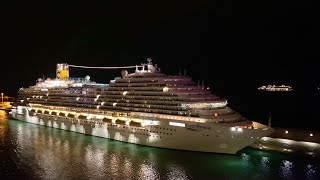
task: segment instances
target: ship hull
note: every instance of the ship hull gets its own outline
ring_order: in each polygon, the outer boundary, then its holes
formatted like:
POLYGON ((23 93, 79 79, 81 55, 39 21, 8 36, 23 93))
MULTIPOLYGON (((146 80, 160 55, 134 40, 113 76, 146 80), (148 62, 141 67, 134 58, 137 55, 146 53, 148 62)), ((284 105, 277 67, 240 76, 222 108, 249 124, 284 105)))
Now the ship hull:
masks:
POLYGON ((240 150, 247 146, 252 144, 258 140, 257 137, 261 137, 261 133, 257 131, 252 131, 248 133, 240 135, 234 134, 228 128, 220 126, 215 127, 209 130, 190 129, 182 127, 175 127, 169 126, 167 122, 161 123, 156 127, 150 127, 146 128, 142 127, 137 127, 125 125, 118 125, 110 123, 104 123, 80 121, 74 118, 63 117, 41 114, 30 114, 30 113, 25 106, 18 106, 16 110, 11 110, 11 117, 14 119, 26 122, 40 125, 69 131, 105 138, 119 141, 141 145, 163 148, 182 150, 204 152, 230 154, 235 154, 240 150))

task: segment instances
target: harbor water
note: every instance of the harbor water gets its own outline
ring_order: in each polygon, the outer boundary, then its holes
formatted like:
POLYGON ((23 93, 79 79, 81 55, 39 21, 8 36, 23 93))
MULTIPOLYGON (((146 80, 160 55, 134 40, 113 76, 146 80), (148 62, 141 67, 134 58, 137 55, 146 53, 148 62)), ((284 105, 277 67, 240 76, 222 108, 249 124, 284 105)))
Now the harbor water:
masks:
POLYGON ((42 126, 26 123, 8 118, 8 114, 4 111, 0 111, 0 175, 1 179, 113 179, 260 179, 320 179, 320 158, 318 154, 298 153, 300 154, 261 150, 248 147, 240 151, 235 155, 193 152, 149 147, 115 141, 42 126))

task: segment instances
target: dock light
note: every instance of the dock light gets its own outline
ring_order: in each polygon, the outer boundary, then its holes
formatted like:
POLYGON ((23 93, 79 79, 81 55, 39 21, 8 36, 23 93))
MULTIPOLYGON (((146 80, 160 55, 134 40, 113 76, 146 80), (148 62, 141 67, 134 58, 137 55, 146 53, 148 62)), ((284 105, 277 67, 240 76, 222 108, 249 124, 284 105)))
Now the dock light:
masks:
POLYGON ((231 131, 235 131, 237 129, 235 127, 231 127, 231 131))
POLYGON ((286 129, 285 133, 288 134, 288 131, 286 129))
POLYGON ((310 132, 310 136, 313 136, 312 132, 311 134, 310 132))
POLYGON ((242 128, 237 128, 238 133, 239 132, 242 132, 242 128))

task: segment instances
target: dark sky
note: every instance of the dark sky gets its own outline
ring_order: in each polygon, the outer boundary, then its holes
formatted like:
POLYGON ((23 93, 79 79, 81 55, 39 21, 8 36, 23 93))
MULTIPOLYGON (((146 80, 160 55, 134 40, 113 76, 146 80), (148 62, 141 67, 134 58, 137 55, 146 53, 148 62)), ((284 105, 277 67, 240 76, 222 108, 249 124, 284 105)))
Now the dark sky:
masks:
MULTIPOLYGON (((285 84, 292 85, 296 89, 302 89, 304 93, 313 92, 319 82, 319 31, 319 19, 317 6, 310 1, 302 1, 206 0, 148 1, 114 2, 108 1, 98 4, 90 3, 56 1, 44 4, 34 3, 27 1, 19 4, 11 3, 0 5, 1 60, 2 74, 0 90, 15 97, 18 88, 33 85, 36 79, 43 76, 48 77, 55 77, 55 63, 65 62, 70 64, 94 66, 112 66, 135 65, 145 61, 148 56, 162 68, 163 72, 170 74, 178 74, 179 68, 187 69, 187 74, 192 76, 196 80, 204 80, 206 85, 213 87, 218 94, 236 102, 242 94, 265 84, 285 84)), ((101 70, 91 71, 71 68, 71 76, 84 76, 89 74, 93 80, 106 83, 113 78, 120 75, 120 70, 105 71, 101 70)))

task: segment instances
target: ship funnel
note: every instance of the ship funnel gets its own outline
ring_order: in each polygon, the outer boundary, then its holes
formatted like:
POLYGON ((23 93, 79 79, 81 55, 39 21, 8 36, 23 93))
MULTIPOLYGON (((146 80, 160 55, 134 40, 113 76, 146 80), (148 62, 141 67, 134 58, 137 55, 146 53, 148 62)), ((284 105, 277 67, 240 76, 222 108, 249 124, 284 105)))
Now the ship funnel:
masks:
POLYGON ((68 79, 69 77, 69 65, 66 63, 59 63, 58 65, 57 63, 56 74, 56 78, 59 79, 68 79))

